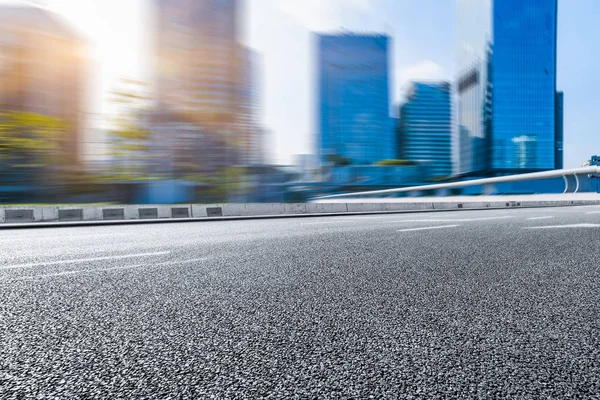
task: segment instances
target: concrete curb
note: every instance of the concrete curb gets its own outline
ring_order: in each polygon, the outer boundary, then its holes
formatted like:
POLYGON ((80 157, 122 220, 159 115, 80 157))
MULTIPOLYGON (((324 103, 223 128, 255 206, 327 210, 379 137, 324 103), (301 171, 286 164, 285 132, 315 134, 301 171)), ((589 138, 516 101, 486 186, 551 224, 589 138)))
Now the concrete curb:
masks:
POLYGON ((0 207, 0 229, 24 229, 132 224, 200 222, 257 219, 319 217, 353 215, 412 213, 522 208, 558 207, 596 205, 600 205, 600 197, 592 199, 539 200, 531 201, 504 199, 497 198, 492 201, 475 201, 471 198, 459 199, 450 197, 447 202, 438 198, 434 201, 388 202, 308 203, 286 204, 225 204, 157 205, 87 206, 47 206, 25 207, 0 207))

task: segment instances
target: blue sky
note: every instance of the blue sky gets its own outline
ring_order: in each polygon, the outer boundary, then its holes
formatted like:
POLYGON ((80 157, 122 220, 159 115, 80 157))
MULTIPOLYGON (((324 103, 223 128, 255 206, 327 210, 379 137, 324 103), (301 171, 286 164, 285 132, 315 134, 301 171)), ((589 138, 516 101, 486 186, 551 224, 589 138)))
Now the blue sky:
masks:
MULTIPOLYGON (((314 106, 314 45, 312 31, 350 30, 386 32, 393 37, 392 69, 393 87, 392 99, 396 104, 402 97, 402 89, 410 79, 452 79, 454 75, 455 33, 455 0, 246 0, 244 27, 244 41, 261 54, 263 73, 263 120, 271 133, 268 141, 274 161, 289 163, 293 154, 311 152, 315 135, 314 106)), ((565 91, 565 167, 576 167, 593 154, 600 153, 600 131, 595 118, 600 111, 600 76, 598 72, 600 64, 600 0, 559 0, 558 69, 558 89, 565 91)), ((113 86, 117 78, 122 75, 150 79, 148 44, 149 0, 44 0, 48 7, 66 16, 88 36, 94 45, 90 52, 94 74, 94 102, 101 111, 102 95, 113 86)))

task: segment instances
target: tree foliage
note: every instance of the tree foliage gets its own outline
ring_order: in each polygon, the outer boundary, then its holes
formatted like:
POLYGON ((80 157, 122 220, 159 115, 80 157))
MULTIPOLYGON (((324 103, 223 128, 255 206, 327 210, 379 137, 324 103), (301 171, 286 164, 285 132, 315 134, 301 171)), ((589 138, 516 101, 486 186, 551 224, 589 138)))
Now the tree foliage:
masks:
POLYGON ((62 148, 62 144, 65 139, 66 126, 62 120, 54 117, 29 112, 13 111, 0 111, 0 162, 5 178, 11 175, 30 180, 36 178, 40 180, 50 174, 57 174, 62 162, 65 158, 62 148))
POLYGON ((379 166, 413 166, 418 164, 417 162, 408 160, 392 159, 388 159, 390 160, 382 160, 375 163, 374 165, 379 166))

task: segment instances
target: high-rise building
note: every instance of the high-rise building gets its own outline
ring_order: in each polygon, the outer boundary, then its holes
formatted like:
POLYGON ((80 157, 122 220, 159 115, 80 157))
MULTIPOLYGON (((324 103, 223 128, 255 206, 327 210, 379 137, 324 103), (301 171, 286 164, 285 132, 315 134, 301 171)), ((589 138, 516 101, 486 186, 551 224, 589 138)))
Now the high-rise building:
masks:
POLYGON ((86 59, 87 43, 63 18, 53 12, 35 6, 6 4, 0 6, 0 110, 34 113, 58 119, 65 125, 65 136, 60 139, 61 144, 58 149, 64 168, 72 172, 77 171, 83 158, 83 145, 85 133, 86 91, 86 70, 88 66, 86 59))
MULTIPOLYGON (((152 123, 161 126, 161 135, 170 136, 167 126, 186 126, 185 143, 181 146, 175 144, 174 148, 185 147, 188 154, 192 148, 202 148, 204 141, 224 143, 236 149, 239 155, 245 141, 242 126, 243 118, 244 51, 238 40, 239 32, 239 0, 155 0, 156 19, 154 45, 154 66, 157 113, 152 123)), ((190 164, 197 164, 200 169, 211 168, 199 154, 196 160, 186 163, 185 168, 187 172, 195 168, 190 164)), ((223 150, 221 165, 232 165, 240 162, 239 157, 229 158, 233 152, 223 150)), ((178 136, 174 132, 173 137, 160 138, 170 143, 177 142, 178 136)))
POLYGON ((412 161, 417 161, 427 166, 431 177, 449 177, 452 173, 452 122, 451 99, 451 85, 447 82, 413 82, 408 90, 406 102, 400 107, 400 117, 398 129, 398 154, 399 158, 412 161))
POLYGON ((553 169, 559 165, 557 157, 561 134, 557 128, 556 60, 557 52, 557 0, 458 0, 458 77, 456 86, 458 98, 457 160, 455 174, 460 175, 497 175, 553 169))
POLYGON ((260 57, 258 53, 250 48, 244 47, 243 52, 244 59, 243 80, 241 98, 240 123, 242 146, 242 162, 247 165, 262 164, 266 161, 263 146, 261 123, 261 109, 260 76, 261 68, 260 57))
POLYGON ((555 169, 564 169, 564 118, 563 113, 564 95, 562 91, 558 91, 556 95, 556 117, 555 121, 556 127, 556 143, 555 150, 556 148, 555 161, 555 169))
POLYGON ((388 68, 389 60, 388 51, 390 39, 384 35, 326 34, 318 35, 318 45, 317 92, 318 150, 321 163, 328 163, 335 159, 354 164, 371 164, 380 160, 394 158, 396 148, 394 130, 392 126, 389 110, 389 81, 388 68))

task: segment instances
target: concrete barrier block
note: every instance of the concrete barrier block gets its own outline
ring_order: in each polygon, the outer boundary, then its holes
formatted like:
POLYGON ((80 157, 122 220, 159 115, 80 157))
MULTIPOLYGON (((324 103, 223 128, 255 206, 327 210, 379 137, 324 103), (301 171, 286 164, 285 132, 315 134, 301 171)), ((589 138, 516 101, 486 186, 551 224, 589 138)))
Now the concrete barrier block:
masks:
POLYGON ((490 203, 484 202, 464 202, 466 203, 462 203, 464 209, 475 209, 488 208, 488 204, 490 203))
POLYGON ((452 210, 459 209, 459 203, 451 202, 437 202, 433 203, 433 208, 436 210, 452 210))
POLYGON ((317 214, 322 213, 343 213, 347 212, 347 203, 307 203, 307 213, 315 213, 317 214))
POLYGON ((103 208, 102 211, 102 219, 105 220, 121 220, 125 219, 125 208, 123 207, 115 207, 113 208, 103 208))
POLYGON ((260 216, 278 215, 283 213, 283 204, 265 203, 254 203, 249 205, 249 215, 260 216))
POLYGON ((191 214, 191 206, 181 205, 176 205, 178 206, 171 207, 171 217, 174 218, 190 218, 191 214))
MULTIPOLYGON (((58 213, 58 221, 74 222, 75 221, 82 221, 84 212, 83 208, 79 207, 59 207, 58 210, 54 210, 58 213)), ((45 214, 45 209, 44 212, 45 214)))
MULTIPOLYGON (((35 216, 35 210, 30 207, 24 207, 20 208, 16 207, 7 207, 4 211, 5 223, 30 223, 36 221, 35 216)), ((41 216, 41 210, 38 210, 38 221, 42 220, 39 216, 41 216)))
POLYGON ((192 204, 191 208, 192 212, 192 217, 195 218, 202 218, 207 217, 206 206, 205 204, 192 204))
POLYGON ((158 208, 154 207, 141 207, 139 208, 138 209, 138 215, 139 219, 158 219, 158 208))
POLYGON ((347 203, 347 208, 348 212, 371 212, 386 211, 384 210, 383 209, 384 203, 347 203))
POLYGON ((170 206, 166 205, 153 205, 152 207, 157 209, 157 218, 161 219, 162 218, 171 218, 171 210, 170 206))
MULTIPOLYGON (((43 206, 38 208, 40 208, 40 213, 41 215, 39 221, 48 222, 58 221, 59 219, 59 214, 61 207, 53 206, 43 206)), ((64 209, 69 209, 76 208, 78 207, 67 208, 69 207, 64 207, 64 209)), ((81 209, 81 207, 78 208, 81 209)), ((39 207, 34 207, 37 208, 39 207)))
POLYGON ((123 209, 123 213, 124 219, 128 220, 135 219, 139 219, 139 206, 135 205, 123 205, 125 206, 121 206, 117 207, 123 209))
POLYGON ((306 214, 307 210, 306 203, 284 203, 283 206, 283 214, 306 214))
POLYGON ((86 221, 97 220, 102 218, 98 218, 97 211, 98 206, 84 206, 83 209, 83 220, 86 221))
MULTIPOLYGON (((222 209, 222 215, 231 216, 244 216, 251 215, 251 211, 257 209, 246 203, 233 203, 231 204, 225 204, 221 207, 222 209)), ((212 209, 218 208, 218 206, 213 207, 209 207, 212 209)))

